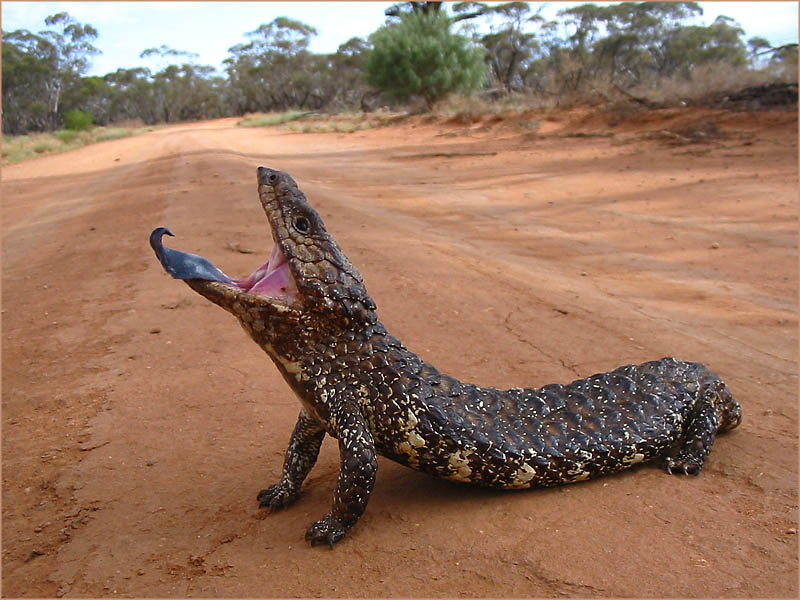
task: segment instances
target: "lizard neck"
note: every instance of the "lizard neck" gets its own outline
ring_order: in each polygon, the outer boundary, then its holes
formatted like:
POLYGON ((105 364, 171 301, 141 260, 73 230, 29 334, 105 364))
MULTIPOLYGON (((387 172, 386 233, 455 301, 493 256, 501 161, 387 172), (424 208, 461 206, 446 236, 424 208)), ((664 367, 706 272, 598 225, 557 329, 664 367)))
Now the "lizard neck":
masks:
MULTIPOLYGON (((331 431, 329 424, 331 407, 347 393, 352 397, 360 395, 363 375, 371 370, 376 351, 385 348, 387 334, 384 326, 378 321, 371 323, 352 323, 350 328, 326 331, 310 322, 305 324, 301 319, 291 325, 285 317, 277 316, 262 323, 257 320, 250 322, 240 319, 241 325, 251 337, 270 357, 309 415, 315 417, 327 430, 331 431)), ((386 360, 376 361, 375 367, 386 367, 386 360)))

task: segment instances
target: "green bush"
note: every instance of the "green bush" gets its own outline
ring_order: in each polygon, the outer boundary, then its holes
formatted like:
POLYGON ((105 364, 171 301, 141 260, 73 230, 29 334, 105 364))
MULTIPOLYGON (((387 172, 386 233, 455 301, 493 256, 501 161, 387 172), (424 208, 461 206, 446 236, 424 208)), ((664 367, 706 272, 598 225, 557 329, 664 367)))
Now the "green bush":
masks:
POLYGON ((53 144, 47 141, 40 141, 32 144, 32 150, 37 154, 41 154, 53 150, 54 148, 53 144))
POLYGON ((79 109, 73 109, 64 114, 64 120, 66 129, 76 131, 87 130, 93 125, 93 115, 79 109))
POLYGON ((66 130, 60 130, 55 133, 55 137, 65 144, 67 144, 71 142, 79 136, 78 131, 65 129, 66 130))
POLYGON ((366 67, 367 79, 370 84, 400 101, 407 101, 413 96, 422 96, 429 110, 438 101, 452 92, 470 93, 482 85, 486 78, 486 68, 482 49, 472 44, 469 39, 450 31, 451 22, 447 16, 439 13, 425 14, 419 10, 402 17, 400 22, 384 25, 371 36, 373 48, 368 57, 366 67))

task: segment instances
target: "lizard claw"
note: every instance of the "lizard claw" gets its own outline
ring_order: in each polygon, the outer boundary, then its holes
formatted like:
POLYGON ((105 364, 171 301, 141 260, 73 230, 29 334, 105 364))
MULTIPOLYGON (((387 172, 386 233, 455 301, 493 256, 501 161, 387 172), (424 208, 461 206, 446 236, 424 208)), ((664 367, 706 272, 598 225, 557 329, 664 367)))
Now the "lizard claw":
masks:
POLYGON ((284 481, 282 481, 259 492, 257 499, 259 502, 259 508, 267 508, 271 511, 274 511, 286 508, 296 501, 299 496, 296 492, 292 491, 284 481))
POLYGON ((693 462, 688 462, 683 465, 684 475, 698 475, 701 469, 701 465, 699 465, 693 462))
POLYGON ((690 459, 686 459, 668 458, 665 463, 665 469, 670 475, 675 474, 682 473, 685 475, 698 475, 703 467, 690 459))
POLYGON ((345 528, 335 519, 329 515, 327 515, 310 526, 305 535, 306 540, 310 542, 313 547, 317 543, 327 543, 332 550, 335 543, 341 540, 345 534, 345 528))

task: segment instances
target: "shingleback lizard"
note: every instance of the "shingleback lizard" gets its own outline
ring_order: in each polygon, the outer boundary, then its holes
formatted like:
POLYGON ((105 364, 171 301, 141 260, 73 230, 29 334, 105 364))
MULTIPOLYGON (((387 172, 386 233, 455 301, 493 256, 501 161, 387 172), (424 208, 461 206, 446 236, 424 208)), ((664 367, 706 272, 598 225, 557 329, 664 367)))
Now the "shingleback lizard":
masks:
POLYGON ((559 485, 611 473, 657 458, 670 473, 699 474, 717 433, 737 427, 741 419, 740 408, 721 379, 703 365, 669 358, 624 367, 562 385, 502 390, 463 383, 420 359, 384 328, 359 273, 339 247, 290 175, 262 166, 258 170, 258 192, 275 244, 268 261, 246 278, 230 278, 204 258, 163 247, 162 236, 171 232, 163 226, 153 231, 149 241, 166 271, 212 302, 232 313, 255 342, 267 353, 303 405, 287 449, 280 481, 258 493, 259 506, 275 510, 289 506, 298 498, 301 485, 315 462, 325 433, 338 440, 341 465, 330 511, 308 528, 305 538, 312 543, 336 544, 363 514, 376 478, 377 453, 414 469, 449 480, 499 488, 526 488, 559 485))

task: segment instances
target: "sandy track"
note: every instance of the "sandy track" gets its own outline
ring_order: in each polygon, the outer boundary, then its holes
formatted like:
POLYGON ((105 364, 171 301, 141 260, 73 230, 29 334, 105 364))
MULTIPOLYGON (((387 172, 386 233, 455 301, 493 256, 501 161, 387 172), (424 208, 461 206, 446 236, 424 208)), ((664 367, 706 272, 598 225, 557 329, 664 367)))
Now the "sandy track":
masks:
POLYGON ((574 113, 542 121, 542 136, 521 135, 511 122, 476 123, 472 128, 414 120, 402 126, 349 134, 304 134, 236 128, 233 119, 181 126, 3 168, 3 592, 5 596, 600 596, 797 596, 797 121, 792 113, 695 113, 667 111, 611 128, 602 116, 574 113), (507 493, 473 489, 438 481, 383 460, 367 514, 334 552, 305 545, 305 527, 326 511, 337 473, 337 448, 328 440, 296 506, 271 516, 257 510, 255 494, 276 476, 299 407, 272 365, 229 316, 163 273, 146 242, 151 228, 167 224, 177 235, 173 247, 207 256, 228 273, 246 274, 263 261, 272 244, 255 194, 255 167, 262 164, 291 172, 363 276, 389 330, 442 371, 489 386, 543 385, 667 355, 704 362, 725 379, 743 406, 743 426, 719 439, 700 478, 671 477, 651 467, 560 489, 507 493), (705 144, 667 145, 655 131, 698 118, 718 120, 727 136, 705 144), (563 136, 573 132, 615 132, 612 138, 563 136), (256 254, 231 251, 231 244, 256 254))

